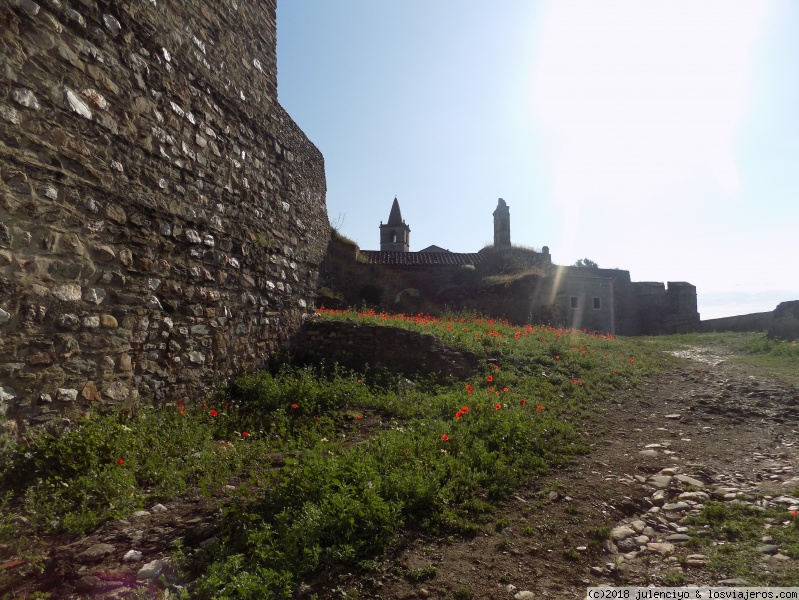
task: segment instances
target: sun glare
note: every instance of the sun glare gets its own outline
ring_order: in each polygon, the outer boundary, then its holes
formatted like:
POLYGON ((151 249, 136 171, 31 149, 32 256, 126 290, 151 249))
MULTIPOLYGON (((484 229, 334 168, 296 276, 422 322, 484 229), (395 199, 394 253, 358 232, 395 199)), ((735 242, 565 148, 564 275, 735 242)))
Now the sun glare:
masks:
POLYGON ((531 83, 534 113, 556 139, 553 201, 571 213, 587 202, 601 202, 608 207, 631 208, 661 201, 680 202, 672 196, 677 186, 689 182, 710 182, 731 197, 739 193, 741 184, 734 156, 737 130, 746 114, 754 50, 769 5, 759 1, 690 2, 584 1, 552 0, 546 12, 531 83))

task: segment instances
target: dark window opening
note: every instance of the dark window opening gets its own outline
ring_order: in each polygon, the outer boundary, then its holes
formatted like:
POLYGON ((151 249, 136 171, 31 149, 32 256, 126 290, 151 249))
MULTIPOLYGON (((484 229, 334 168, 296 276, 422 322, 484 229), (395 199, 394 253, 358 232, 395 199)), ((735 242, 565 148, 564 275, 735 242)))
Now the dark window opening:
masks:
POLYGON ((601 298, 597 297, 593 297, 593 309, 598 310, 602 308, 601 303, 601 298))
POLYGON ((571 296, 570 299, 570 308, 573 309, 577 309, 578 307, 578 298, 575 296, 571 296))

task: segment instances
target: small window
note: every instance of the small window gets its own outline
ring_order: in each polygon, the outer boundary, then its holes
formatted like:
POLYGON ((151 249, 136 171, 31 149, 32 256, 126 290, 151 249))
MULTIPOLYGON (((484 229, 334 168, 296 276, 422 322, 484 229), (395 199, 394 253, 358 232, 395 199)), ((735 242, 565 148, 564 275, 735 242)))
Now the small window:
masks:
POLYGON ((577 309, 578 307, 578 298, 575 296, 571 296, 570 299, 570 308, 573 309, 577 309))
POLYGON ((593 297, 593 307, 595 310, 599 310, 602 308, 601 303, 601 298, 597 297, 593 297))

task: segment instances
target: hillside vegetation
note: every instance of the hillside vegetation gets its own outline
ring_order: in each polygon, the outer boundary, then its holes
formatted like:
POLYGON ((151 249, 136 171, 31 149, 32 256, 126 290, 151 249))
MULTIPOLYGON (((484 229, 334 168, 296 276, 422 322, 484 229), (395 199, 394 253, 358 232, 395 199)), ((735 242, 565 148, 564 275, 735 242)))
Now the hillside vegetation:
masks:
POLYGON ((450 315, 442 318, 321 310, 321 318, 352 320, 420 330, 483 358, 482 367, 466 381, 410 381, 388 373, 367 378, 334 367, 290 367, 243 378, 224 394, 204 400, 185 399, 132 415, 90 414, 68 427, 4 446, 0 516, 0 561, 22 561, 17 568, 0 571, 0 592, 47 568, 47 540, 54 535, 81 535, 108 521, 197 489, 223 509, 208 542, 199 547, 180 546, 173 548, 183 574, 176 593, 195 598, 291 598, 303 581, 313 580, 338 567, 367 570, 385 552, 408 543, 420 531, 468 537, 518 488, 584 451, 578 424, 618 389, 631 387, 662 363, 643 351, 644 342, 530 325, 522 327, 474 315, 450 315))

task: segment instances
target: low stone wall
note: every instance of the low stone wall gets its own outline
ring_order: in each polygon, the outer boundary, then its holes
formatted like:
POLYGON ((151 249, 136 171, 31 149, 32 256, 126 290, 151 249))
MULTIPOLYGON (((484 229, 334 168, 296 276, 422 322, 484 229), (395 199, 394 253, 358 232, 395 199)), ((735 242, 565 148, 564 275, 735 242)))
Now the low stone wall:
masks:
POLYGON ((236 373, 259 368, 298 328, 311 311, 318 270, 329 238, 323 157, 277 103, 275 0, 241 2, 234 0, 79 0, 12 0, 0 4, 0 397, 0 415, 38 424, 108 404, 135 404, 139 397, 197 399, 236 373))
POLYGON ((478 367, 478 360, 468 353, 454 350, 446 346, 436 337, 399 328, 357 324, 345 321, 331 321, 315 319, 307 321, 291 344, 292 353, 302 362, 337 364, 362 372, 365 368, 382 369, 411 376, 415 374, 437 374, 443 377, 466 378, 478 367))
POLYGON ((773 312, 761 312, 722 318, 710 319, 701 321, 697 330, 701 332, 723 332, 727 331, 736 332, 743 332, 764 331, 768 330, 771 325, 773 316, 773 312))

